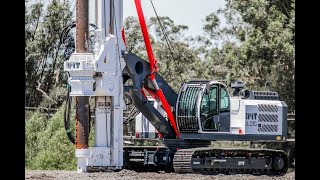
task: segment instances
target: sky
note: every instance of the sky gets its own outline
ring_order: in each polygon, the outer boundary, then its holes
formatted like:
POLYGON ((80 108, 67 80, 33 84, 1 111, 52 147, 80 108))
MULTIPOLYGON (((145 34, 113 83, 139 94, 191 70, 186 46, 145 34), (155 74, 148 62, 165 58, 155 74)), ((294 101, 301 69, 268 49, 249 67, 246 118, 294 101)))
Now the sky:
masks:
MULTIPOLYGON (((225 4, 225 0, 152 0, 153 3, 157 12, 158 16, 168 16, 173 20, 176 25, 180 24, 181 25, 186 25, 189 27, 188 31, 185 35, 200 35, 204 33, 202 29, 204 20, 206 16, 220 8, 222 8, 225 4)), ((137 16, 136 8, 135 7, 134 0, 123 0, 124 4, 123 11, 124 18, 130 16, 137 16)), ((150 0, 141 0, 142 7, 144 12, 145 18, 148 19, 153 16, 155 16, 150 0)))
MULTIPOLYGON (((176 25, 184 25, 188 26, 188 30, 183 35, 196 37, 195 36, 204 34, 203 27, 205 17, 211 13, 216 11, 220 8, 223 8, 225 5, 225 0, 152 0, 153 3, 157 12, 158 16, 167 16, 173 20, 176 25)), ((137 17, 136 6, 135 8, 134 0, 123 0, 123 17, 133 16, 137 17)), ((150 0, 141 0, 143 11, 146 19, 156 16, 152 6, 150 0)), ((95 12, 95 0, 89 0, 89 19, 90 23, 95 23, 95 12)), ((75 6, 76 0, 70 0, 71 4, 71 10, 74 11, 74 20, 76 15, 75 10, 75 6)), ((34 2, 43 1, 46 5, 49 1, 45 0, 30 0, 30 2, 34 2)), ((222 26, 225 20, 221 19, 222 26)), ((216 44, 221 44, 221 42, 215 41, 216 44)), ((150 30, 148 30, 150 34, 154 33, 150 30)))
MULTIPOLYGON (((187 25, 189 28, 185 35, 200 35, 204 33, 202 29, 204 20, 206 16, 220 8, 224 7, 226 1, 222 0, 152 0, 153 3, 157 12, 158 16, 167 16, 173 20, 176 25, 187 25)), ((129 16, 133 16, 137 17, 136 6, 135 8, 134 0, 123 0, 123 17, 125 18, 129 16)), ((152 6, 150 0, 141 0, 143 11, 146 19, 156 16, 152 6)), ((94 20, 94 4, 95 0, 89 0, 89 18, 92 23, 94 20)), ((71 0, 72 3, 74 7, 75 0, 71 0)))
MULTIPOLYGON (((203 26, 203 22, 206 16, 220 8, 224 7, 225 3, 225 0, 152 0, 152 1, 159 16, 168 16, 173 20, 176 25, 187 25, 189 28, 186 35, 201 35, 203 32, 202 28, 203 26)), ((135 7, 134 0, 123 0, 123 14, 124 18, 130 16, 137 16, 136 8, 135 7)), ((142 7, 144 12, 145 18, 148 19, 153 16, 155 16, 150 0, 141 0, 142 7)), ((95 0, 89 0, 89 11, 94 12, 94 4, 95 0)), ((75 0, 70 0, 71 4, 71 9, 74 10, 75 0)), ((91 22, 95 20, 93 14, 89 12, 90 16, 89 18, 91 22)), ((31 2, 38 1, 40 0, 31 0, 31 2)), ((44 0, 45 3, 49 1, 44 0)))

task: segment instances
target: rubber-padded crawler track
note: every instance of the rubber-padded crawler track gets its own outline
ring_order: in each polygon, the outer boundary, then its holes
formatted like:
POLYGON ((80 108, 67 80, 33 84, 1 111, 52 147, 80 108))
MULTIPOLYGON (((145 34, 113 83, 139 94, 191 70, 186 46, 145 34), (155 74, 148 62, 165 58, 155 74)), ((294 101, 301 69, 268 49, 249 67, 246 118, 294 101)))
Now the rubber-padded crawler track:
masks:
POLYGON ((278 175, 283 175, 287 173, 288 167, 288 157, 286 153, 281 150, 265 149, 255 149, 249 148, 245 149, 233 148, 218 148, 206 147, 204 148, 180 149, 175 154, 173 160, 173 168, 176 173, 189 173, 212 174, 217 174, 221 173, 226 174, 257 174, 278 175), (209 158, 219 154, 220 158, 222 154, 225 156, 237 154, 237 157, 247 157, 248 153, 251 156, 256 156, 269 158, 280 157, 283 159, 284 163, 283 169, 277 170, 275 168, 267 169, 247 168, 249 169, 237 168, 233 167, 227 168, 216 168, 212 167, 208 168, 206 167, 200 168, 196 168, 196 169, 192 167, 192 159, 200 156, 209 158))

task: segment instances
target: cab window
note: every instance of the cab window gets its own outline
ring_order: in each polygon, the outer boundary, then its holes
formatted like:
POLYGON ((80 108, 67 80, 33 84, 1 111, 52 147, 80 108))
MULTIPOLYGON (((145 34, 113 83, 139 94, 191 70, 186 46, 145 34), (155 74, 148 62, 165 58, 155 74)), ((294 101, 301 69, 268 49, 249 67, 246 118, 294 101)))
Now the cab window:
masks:
POLYGON ((201 113, 208 114, 215 114, 217 111, 217 90, 218 90, 217 86, 213 86, 210 88, 210 92, 206 94, 203 94, 203 95, 201 103, 201 113))
POLYGON ((228 93, 226 88, 221 88, 220 95, 220 110, 221 112, 228 111, 230 110, 230 106, 228 93))
POLYGON ((213 117, 218 111, 217 107, 218 99, 218 86, 214 85, 210 87, 210 89, 209 93, 207 93, 203 94, 201 102, 200 110, 200 114, 202 129, 204 130, 208 130, 212 131, 213 130, 217 130, 217 126, 213 121, 213 117))

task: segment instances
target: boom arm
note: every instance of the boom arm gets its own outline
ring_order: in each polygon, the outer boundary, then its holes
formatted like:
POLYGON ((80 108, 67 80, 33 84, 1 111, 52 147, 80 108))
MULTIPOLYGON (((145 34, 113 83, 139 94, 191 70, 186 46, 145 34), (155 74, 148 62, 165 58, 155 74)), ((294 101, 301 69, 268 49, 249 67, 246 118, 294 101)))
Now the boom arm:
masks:
MULTIPOLYGON (((153 92, 156 90, 152 82, 148 77, 150 73, 150 68, 147 68, 151 65, 146 61, 130 52, 124 53, 124 59, 126 63, 126 66, 123 71, 123 77, 130 77, 133 82, 133 87, 125 93, 131 97, 134 106, 138 108, 139 110, 161 134, 165 138, 171 139, 176 138, 175 132, 171 124, 160 114, 156 108, 154 108, 152 104, 148 103, 147 98, 143 95, 141 91, 141 87, 147 88, 149 90, 153 92)), ((165 97, 169 103, 175 105, 177 100, 177 95, 158 73, 155 72, 155 81, 159 82, 159 89, 162 89, 165 93, 165 97)), ((122 80, 125 84, 126 79, 122 80)))

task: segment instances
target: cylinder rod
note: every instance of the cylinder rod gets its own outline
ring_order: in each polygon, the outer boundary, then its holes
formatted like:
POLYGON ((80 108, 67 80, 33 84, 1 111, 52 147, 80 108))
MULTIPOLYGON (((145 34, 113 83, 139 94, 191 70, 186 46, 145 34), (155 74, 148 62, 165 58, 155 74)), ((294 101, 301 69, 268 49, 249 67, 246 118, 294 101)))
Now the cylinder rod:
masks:
MULTIPOLYGON (((90 109, 89 108, 89 97, 83 96, 79 96, 81 97, 76 97, 76 148, 79 149, 84 148, 88 148, 89 126, 89 113, 90 109)), ((88 36, 89 38, 88 31, 89 33, 88 10, 89 4, 88 0, 77 0, 76 3, 76 53, 88 53, 89 44, 88 43, 88 36)))
POLYGON ((90 116, 89 109, 89 98, 87 97, 81 96, 83 97, 77 97, 76 102, 76 147, 77 149, 88 148, 89 130, 89 114, 90 116))
POLYGON ((89 38, 88 31, 89 33, 88 11, 89 3, 88 5, 88 0, 77 0, 76 5, 76 53, 87 53, 88 51, 88 42, 89 38))

